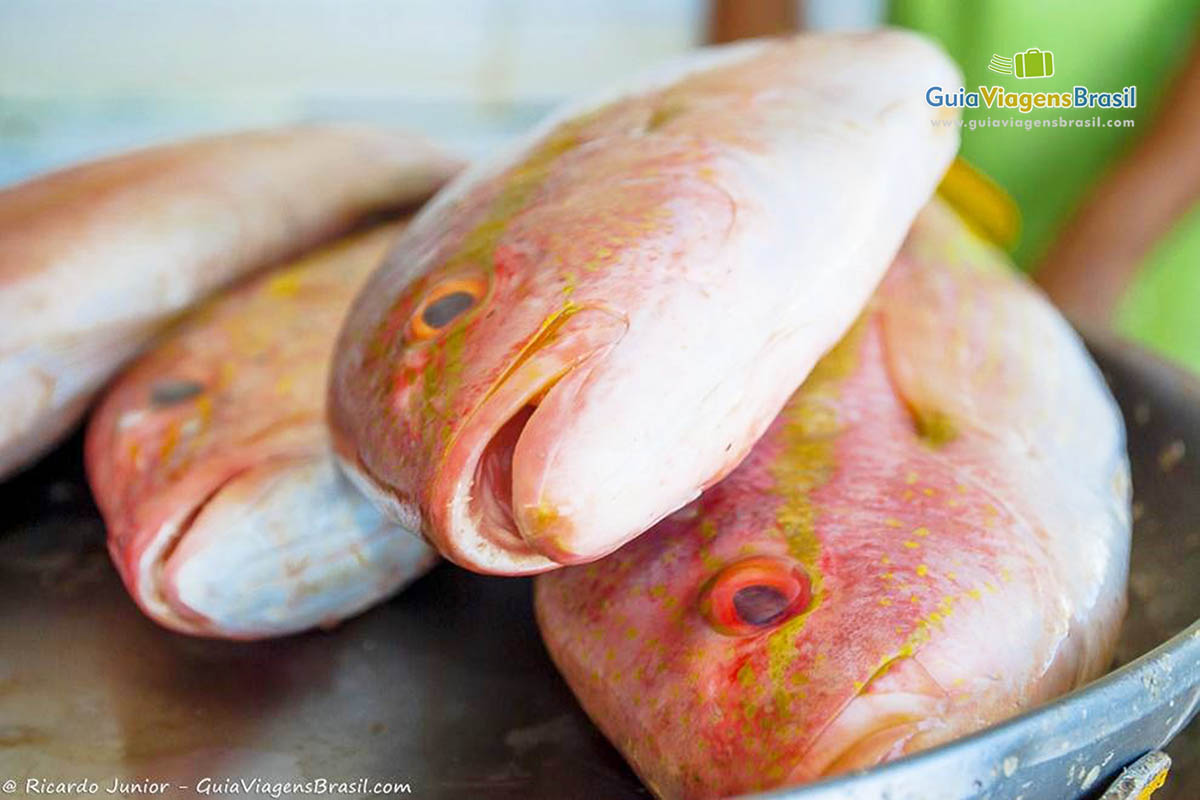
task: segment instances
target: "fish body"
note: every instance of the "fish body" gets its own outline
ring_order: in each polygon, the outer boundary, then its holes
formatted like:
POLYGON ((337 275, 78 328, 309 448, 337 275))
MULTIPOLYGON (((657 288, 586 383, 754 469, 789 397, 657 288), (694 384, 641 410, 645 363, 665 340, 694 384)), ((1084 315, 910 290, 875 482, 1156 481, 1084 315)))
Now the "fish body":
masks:
POLYGON ((910 223, 952 158, 958 141, 951 111, 931 110, 922 99, 929 82, 955 86, 961 79, 947 56, 917 36, 897 32, 774 39, 707 51, 552 120, 514 154, 464 174, 425 208, 356 301, 340 338, 332 374, 330 412, 337 453, 348 473, 392 516, 423 532, 445 556, 473 570, 506 574, 532 573, 598 558, 639 534, 734 468, 816 361, 846 331, 892 259, 910 223))
POLYGON ((1124 609, 1130 533, 1128 466, 1121 417, 1094 364, 1068 325, 1010 266, 1001 253, 974 236, 949 209, 935 201, 919 216, 905 245, 859 322, 813 371, 744 462, 724 481, 641 537, 599 562, 538 576, 535 595, 538 620, 548 650, 583 706, 656 794, 667 799, 721 797, 798 783, 896 758, 974 731, 1077 686, 1107 669, 1124 609))
POLYGON ((341 241, 203 304, 182 320, 151 350, 122 373, 103 398, 89 425, 85 450, 89 480, 108 529, 110 553, 131 595, 149 616, 175 631, 215 637, 260 638, 331 624, 367 607, 425 572, 436 556, 417 536, 390 523, 349 484, 335 465, 324 418, 325 385, 333 342, 347 306, 400 228, 389 224, 341 241))
POLYGON ((77 423, 99 387, 146 344, 171 317, 231 280, 297 253, 381 211, 412 205, 430 195, 459 165, 415 136, 354 126, 311 126, 218 136, 149 148, 62 170, 0 191, 0 479, 32 461, 77 423))

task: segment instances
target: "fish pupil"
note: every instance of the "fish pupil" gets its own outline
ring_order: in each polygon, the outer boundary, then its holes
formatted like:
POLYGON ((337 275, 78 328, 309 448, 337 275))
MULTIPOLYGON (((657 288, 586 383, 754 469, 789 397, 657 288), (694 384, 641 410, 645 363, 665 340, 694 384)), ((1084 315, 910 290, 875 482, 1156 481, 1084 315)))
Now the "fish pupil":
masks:
POLYGON ((423 310, 421 316, 424 323, 431 328, 438 329, 443 328, 474 305, 475 297, 467 291, 453 291, 428 304, 423 310))
POLYGON ((151 389, 151 404, 158 408, 173 406, 191 399, 203 393, 205 387, 197 381, 178 379, 169 379, 156 382, 151 389))
POLYGON ((787 609, 789 602, 787 597, 777 589, 771 586, 755 585, 739 589, 733 596, 733 605, 742 621, 750 625, 764 626, 773 622, 787 609))

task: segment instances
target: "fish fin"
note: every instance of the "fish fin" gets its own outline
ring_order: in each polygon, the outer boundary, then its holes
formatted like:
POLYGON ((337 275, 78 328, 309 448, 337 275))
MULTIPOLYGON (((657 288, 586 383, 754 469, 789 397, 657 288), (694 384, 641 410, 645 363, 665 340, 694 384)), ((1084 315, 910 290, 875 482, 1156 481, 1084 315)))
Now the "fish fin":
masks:
POLYGON ((1015 247, 1021 228, 1021 217, 1019 209, 1012 197, 991 178, 976 168, 960 156, 956 158, 944 176, 938 188, 938 195, 949 204, 975 233, 996 245, 1010 251, 1015 247))

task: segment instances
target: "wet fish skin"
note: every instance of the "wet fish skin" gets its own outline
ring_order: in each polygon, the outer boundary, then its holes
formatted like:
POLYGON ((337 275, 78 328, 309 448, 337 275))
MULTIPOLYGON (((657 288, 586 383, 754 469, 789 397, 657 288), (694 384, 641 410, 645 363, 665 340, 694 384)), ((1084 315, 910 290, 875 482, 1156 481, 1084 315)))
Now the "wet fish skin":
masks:
POLYGON ((78 422, 97 390, 173 316, 216 289, 249 272, 291 256, 381 211, 413 205, 426 197, 459 168, 457 162, 411 134, 351 125, 317 125, 223 135, 152 147, 75 166, 0 190, 0 439, 0 479, 35 460, 78 422))
POLYGON ((797 783, 868 766, 944 742, 1004 719, 1096 677, 1109 666, 1124 609, 1130 535, 1128 466, 1121 417, 1094 364, 1068 325, 990 246, 975 238, 949 209, 936 202, 923 211, 872 303, 846 338, 820 362, 743 464, 701 498, 604 560, 543 575, 536 579, 536 611, 546 647, 584 708, 657 795, 668 799, 721 797, 797 783))
POLYGON ((206 302, 183 318, 157 345, 128 368, 107 391, 88 427, 85 450, 89 480, 108 529, 110 553, 131 595, 147 615, 173 630, 196 635, 241 639, 265 638, 332 624, 379 601, 427 571, 437 557, 416 535, 387 520, 343 478, 334 461, 324 418, 324 390, 333 343, 344 312, 401 227, 393 223, 347 238, 206 302))
POLYGON ((445 556, 472 570, 504 574, 532 573, 600 558, 691 499, 738 464, 819 356, 836 342, 865 302, 957 148, 957 126, 931 123, 954 112, 929 109, 922 96, 930 81, 952 86, 961 79, 949 59, 923 39, 895 31, 771 40, 706 51, 551 120, 510 156, 464 174, 426 207, 365 289, 347 319, 335 356, 330 407, 336 450, 347 473, 393 517, 422 531, 445 556), (422 318, 429 308, 452 317, 432 327, 422 318))

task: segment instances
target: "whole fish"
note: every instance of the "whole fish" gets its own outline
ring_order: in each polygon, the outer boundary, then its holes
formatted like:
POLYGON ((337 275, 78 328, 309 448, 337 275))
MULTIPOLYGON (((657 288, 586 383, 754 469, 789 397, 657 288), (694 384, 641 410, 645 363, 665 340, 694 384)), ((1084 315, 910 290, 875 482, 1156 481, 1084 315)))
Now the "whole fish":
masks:
POLYGON ((236 638, 255 638, 283 634, 334 622, 359 611, 425 572, 436 555, 414 535, 388 521, 346 481, 334 463, 324 418, 325 381, 339 324, 354 295, 399 230, 395 225, 380 227, 328 247, 200 306, 118 378, 101 402, 86 432, 86 464, 92 489, 109 530, 109 550, 131 595, 148 615, 165 626, 185 633, 236 638))
POLYGON ((665 798, 708 798, 778 787, 875 764, 972 732, 1081 684, 1107 669, 1123 613, 1130 534, 1128 466, 1121 418, 1096 368, 1065 321, 993 249, 969 232, 951 210, 935 202, 921 213, 902 251, 861 320, 811 374, 748 457, 729 477, 649 532, 602 561, 540 576, 536 583, 536 614, 548 650, 583 706, 656 794, 665 798))
POLYGON ((377 212, 418 203, 458 168, 452 160, 412 135, 353 126, 313 126, 220 136, 146 149, 59 171, 0 191, 0 479, 35 459, 77 423, 96 390, 173 316, 215 289, 252 270, 297 253, 377 212))
POLYGON ((738 464, 821 354, 835 343, 861 309, 957 148, 954 111, 928 108, 923 97, 929 85, 957 86, 961 78, 946 55, 916 35, 886 31, 868 34, 808 36, 715 48, 644 78, 625 90, 551 121, 513 155, 462 176, 425 208, 352 307, 335 353, 330 409, 336 449, 349 474, 391 515, 425 534, 445 556, 473 570, 510 574, 535 572, 603 556, 691 499, 738 464))

